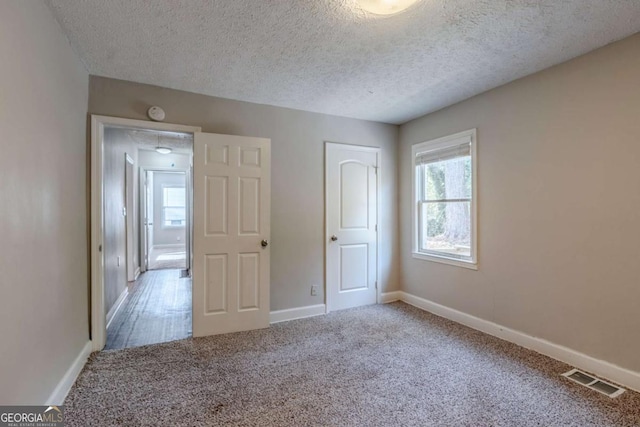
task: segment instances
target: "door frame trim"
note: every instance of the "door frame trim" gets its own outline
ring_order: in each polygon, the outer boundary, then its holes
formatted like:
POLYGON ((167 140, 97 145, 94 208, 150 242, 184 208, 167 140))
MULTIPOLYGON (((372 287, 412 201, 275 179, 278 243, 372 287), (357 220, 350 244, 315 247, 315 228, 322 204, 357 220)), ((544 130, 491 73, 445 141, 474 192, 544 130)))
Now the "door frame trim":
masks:
POLYGON ((90 255, 91 262, 90 293, 91 303, 90 318, 91 324, 90 328, 92 347, 92 351, 99 351, 103 349, 106 342, 106 314, 104 304, 104 252, 99 251, 104 241, 104 217, 103 213, 104 205, 103 176, 104 127, 114 127, 192 133, 201 132, 201 127, 183 125, 98 115, 91 115, 91 138, 90 142, 91 152, 91 193, 90 218, 91 222, 90 255))
POLYGON ((344 143, 325 141, 325 154, 324 163, 325 207, 324 236, 325 234, 324 248, 324 285, 326 313, 329 313, 332 309, 332 303, 328 287, 328 274, 327 270, 328 266, 329 234, 328 226, 329 214, 329 208, 328 201, 329 197, 328 170, 328 152, 331 147, 336 148, 349 148, 350 150, 376 153, 377 157, 376 191, 377 195, 376 208, 377 225, 376 242, 377 251, 376 254, 376 280, 377 284, 376 293, 376 304, 381 304, 381 299, 382 285, 380 280, 381 274, 381 264, 380 260, 381 252, 381 237, 382 228, 380 219, 381 205, 382 150, 380 147, 359 145, 344 143))
POLYGON ((125 200, 126 214, 127 214, 125 222, 126 238, 126 265, 127 281, 136 281, 136 271, 132 269, 134 239, 137 237, 133 231, 135 227, 135 217, 130 221, 131 215, 130 214, 134 212, 133 206, 135 206, 135 190, 134 183, 129 181, 127 173, 128 165, 132 165, 132 177, 135 177, 135 162, 129 153, 125 152, 125 200), (131 203, 129 199, 129 191, 131 191, 131 203))

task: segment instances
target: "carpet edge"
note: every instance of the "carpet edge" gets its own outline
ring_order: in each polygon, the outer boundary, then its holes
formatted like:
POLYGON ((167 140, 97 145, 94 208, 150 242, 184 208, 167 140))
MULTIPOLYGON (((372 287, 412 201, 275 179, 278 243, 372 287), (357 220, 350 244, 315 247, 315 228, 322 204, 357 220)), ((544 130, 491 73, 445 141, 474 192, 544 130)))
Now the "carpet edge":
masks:
POLYGON ((398 300, 423 310, 499 338, 581 369, 640 393, 640 373, 588 355, 558 344, 494 323, 414 295, 403 291, 396 291, 400 294, 398 300))

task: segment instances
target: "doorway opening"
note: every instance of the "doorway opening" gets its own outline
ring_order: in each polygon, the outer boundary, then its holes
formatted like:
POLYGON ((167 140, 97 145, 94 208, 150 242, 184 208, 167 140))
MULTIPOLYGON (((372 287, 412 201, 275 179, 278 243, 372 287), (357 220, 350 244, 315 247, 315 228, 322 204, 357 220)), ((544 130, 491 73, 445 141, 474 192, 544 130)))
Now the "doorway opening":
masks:
POLYGON ((105 303, 107 327, 106 349, 126 348, 187 338, 191 336, 191 306, 190 251, 190 179, 193 151, 193 134, 141 129, 126 129, 115 127, 104 127, 104 158, 105 208, 105 233, 105 278, 105 303), (108 262, 118 251, 118 240, 126 237, 126 261, 127 283, 122 282, 123 275, 108 262), (116 206, 119 201, 120 170, 117 164, 123 150, 125 151, 124 202, 123 212, 125 231, 120 230, 119 213, 116 206))
POLYGON ((183 270, 182 275, 187 277, 190 269, 187 260, 187 241, 189 241, 187 222, 188 203, 187 190, 187 175, 188 171, 152 170, 141 168, 141 204, 143 208, 140 219, 142 232, 143 256, 142 262, 145 270, 178 269, 183 270))
POLYGON ((204 336, 269 327, 270 315, 270 162, 271 156, 270 139, 262 138, 203 133, 196 127, 93 115, 91 119, 91 335, 94 351, 101 351, 110 339, 107 348, 131 347, 195 336, 204 336), (184 258, 181 253, 181 233, 167 243, 158 243, 156 224, 170 230, 184 227, 184 258), (151 201, 152 181, 165 181, 151 201), (174 157, 183 153, 182 164, 174 157), (171 250, 158 254, 157 248, 171 250), (158 261, 168 262, 156 269, 158 261), (173 261, 181 262, 179 269, 173 261), (177 245, 163 248, 158 245, 177 245))
POLYGON ((92 338, 94 350, 127 348, 187 338, 192 335, 192 286, 191 282, 192 248, 192 175, 194 134, 199 128, 96 116, 92 117, 92 249, 97 250, 98 256, 92 258, 92 338))

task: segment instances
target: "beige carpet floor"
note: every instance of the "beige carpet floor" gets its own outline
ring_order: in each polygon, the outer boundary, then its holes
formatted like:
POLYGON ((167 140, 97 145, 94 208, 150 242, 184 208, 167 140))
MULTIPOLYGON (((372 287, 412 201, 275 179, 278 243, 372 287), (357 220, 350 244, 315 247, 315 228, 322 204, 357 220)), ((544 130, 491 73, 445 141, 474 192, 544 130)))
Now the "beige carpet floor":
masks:
POLYGON ((92 355, 65 402, 67 426, 101 425, 146 426, 215 426, 219 425, 260 426, 640 426, 640 394, 629 392, 613 399, 578 385, 560 376, 569 366, 525 349, 400 303, 334 312, 329 315, 277 324, 268 329, 213 337, 191 339, 122 350, 106 351, 92 355))

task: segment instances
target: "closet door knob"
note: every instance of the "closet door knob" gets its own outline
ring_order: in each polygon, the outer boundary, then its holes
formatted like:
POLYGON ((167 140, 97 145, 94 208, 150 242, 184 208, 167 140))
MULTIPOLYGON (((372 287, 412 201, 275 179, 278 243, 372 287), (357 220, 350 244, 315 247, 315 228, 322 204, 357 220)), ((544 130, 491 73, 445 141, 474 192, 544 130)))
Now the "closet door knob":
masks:
POLYGON ((335 235, 332 235, 331 238, 332 241, 337 241, 338 239, 339 238, 335 235))

